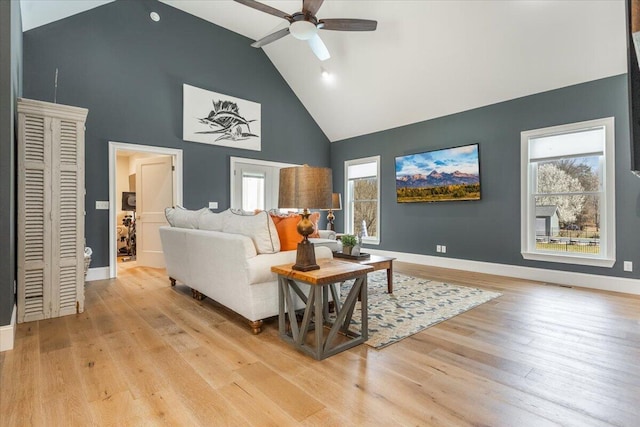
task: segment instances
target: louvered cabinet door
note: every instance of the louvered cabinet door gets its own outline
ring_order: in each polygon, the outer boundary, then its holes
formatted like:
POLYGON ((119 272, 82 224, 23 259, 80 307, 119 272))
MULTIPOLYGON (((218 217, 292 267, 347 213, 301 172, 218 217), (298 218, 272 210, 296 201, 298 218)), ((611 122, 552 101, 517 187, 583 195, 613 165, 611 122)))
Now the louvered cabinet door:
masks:
POLYGON ((19 140, 18 151, 18 261, 18 321, 31 321, 50 317, 51 276, 50 271, 51 249, 51 214, 51 134, 49 130, 51 126, 51 119, 40 116, 21 114, 19 118, 18 133, 19 140))
POLYGON ((84 126, 87 113, 86 109, 18 98, 18 105, 18 286, 18 322, 25 322, 81 312, 84 308, 84 126))
POLYGON ((52 178, 53 182, 52 221, 52 281, 57 285, 52 287, 52 317, 83 312, 84 304, 84 144, 77 143, 84 140, 84 126, 82 122, 60 119, 54 119, 52 124, 53 134, 52 178))

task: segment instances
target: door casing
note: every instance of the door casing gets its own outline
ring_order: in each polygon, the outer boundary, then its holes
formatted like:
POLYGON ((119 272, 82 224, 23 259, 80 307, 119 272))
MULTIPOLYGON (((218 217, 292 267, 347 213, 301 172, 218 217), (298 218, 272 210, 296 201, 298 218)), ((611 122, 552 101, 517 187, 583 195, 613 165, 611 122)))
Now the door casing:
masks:
POLYGON ((174 192, 176 204, 183 205, 183 151, 180 149, 176 149, 128 143, 109 141, 109 277, 113 278, 117 277, 117 255, 116 226, 117 206, 118 200, 116 192, 116 169, 117 155, 118 151, 129 151, 162 155, 169 155, 173 157, 173 163, 175 167, 174 178, 174 192))

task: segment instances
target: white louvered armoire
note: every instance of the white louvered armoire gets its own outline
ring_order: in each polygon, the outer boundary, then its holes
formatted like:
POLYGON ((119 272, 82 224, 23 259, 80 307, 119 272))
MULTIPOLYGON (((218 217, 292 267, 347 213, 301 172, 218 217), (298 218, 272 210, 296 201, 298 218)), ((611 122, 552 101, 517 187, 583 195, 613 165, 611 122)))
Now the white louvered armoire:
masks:
POLYGON ((84 311, 84 140, 87 109, 19 98, 17 102, 18 122, 18 204, 17 221, 18 273, 17 277, 18 309, 18 322, 25 322, 78 313, 84 311))

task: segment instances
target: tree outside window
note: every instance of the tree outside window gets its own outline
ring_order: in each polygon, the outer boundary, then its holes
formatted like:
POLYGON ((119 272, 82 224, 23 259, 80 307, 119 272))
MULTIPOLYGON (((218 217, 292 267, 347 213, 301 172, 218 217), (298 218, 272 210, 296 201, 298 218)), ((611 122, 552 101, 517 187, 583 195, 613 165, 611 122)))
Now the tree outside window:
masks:
POLYGON ((345 161, 346 190, 345 221, 345 232, 363 237, 363 242, 378 244, 380 239, 379 218, 380 213, 379 198, 379 156, 345 161))
POLYGON ((611 267, 615 262, 614 155, 613 118, 609 118, 524 132, 521 137, 522 157, 522 255, 526 259, 611 267))

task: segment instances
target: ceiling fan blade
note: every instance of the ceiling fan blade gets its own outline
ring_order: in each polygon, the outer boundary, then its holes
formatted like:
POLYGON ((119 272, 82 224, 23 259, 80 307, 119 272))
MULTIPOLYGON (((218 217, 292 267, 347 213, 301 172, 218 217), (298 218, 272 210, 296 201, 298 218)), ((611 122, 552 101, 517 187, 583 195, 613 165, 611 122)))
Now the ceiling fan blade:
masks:
POLYGON ((377 27, 377 21, 360 19, 321 19, 318 24, 318 29, 345 31, 374 31, 377 27))
POLYGON ((285 28, 270 34, 262 38, 251 44, 252 47, 259 48, 265 45, 275 41, 289 34, 289 27, 285 28))
POLYGON ((241 4, 269 14, 285 19, 291 22, 291 15, 280 10, 259 2, 254 0, 233 0, 241 4))
POLYGON ((323 3, 324 0, 303 0, 303 7, 302 11, 304 15, 309 14, 313 16, 314 16, 318 13, 317 12, 323 3))
POLYGON ((329 51, 324 43, 317 34, 308 40, 308 44, 313 52, 318 58, 321 62, 330 58, 329 51))

